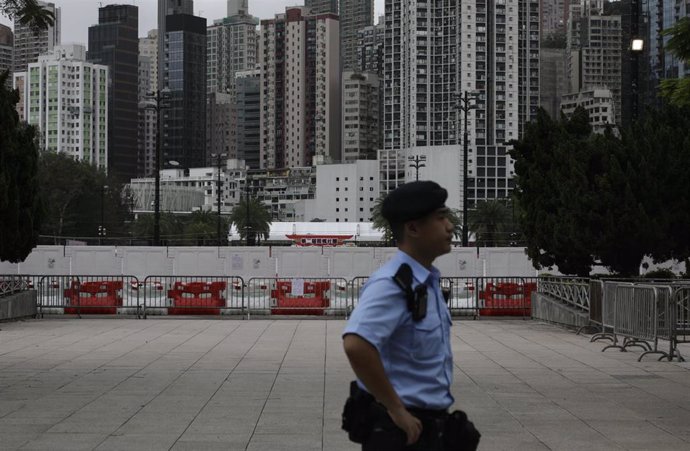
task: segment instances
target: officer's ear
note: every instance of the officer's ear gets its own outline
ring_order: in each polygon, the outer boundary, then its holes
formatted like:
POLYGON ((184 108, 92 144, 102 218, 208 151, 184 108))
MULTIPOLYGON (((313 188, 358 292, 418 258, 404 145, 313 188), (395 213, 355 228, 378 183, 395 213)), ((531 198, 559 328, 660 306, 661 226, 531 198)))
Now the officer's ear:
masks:
POLYGON ((408 235, 409 236, 414 237, 418 237, 420 234, 420 225, 419 221, 415 220, 410 220, 412 221, 408 221, 405 225, 405 228, 408 235))

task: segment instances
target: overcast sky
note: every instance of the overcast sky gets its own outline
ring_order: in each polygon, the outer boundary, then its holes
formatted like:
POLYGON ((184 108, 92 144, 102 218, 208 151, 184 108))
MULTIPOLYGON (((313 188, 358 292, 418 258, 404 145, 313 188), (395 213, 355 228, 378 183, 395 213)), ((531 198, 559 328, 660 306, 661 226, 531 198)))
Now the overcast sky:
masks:
MULTIPOLYGON (((106 1, 100 2, 92 0, 53 0, 51 1, 61 8, 62 20, 62 28, 61 39, 63 43, 81 43, 87 45, 88 37, 88 27, 98 23, 98 9, 99 5, 118 4, 136 4, 139 8, 139 35, 144 37, 149 30, 157 28, 157 0, 138 0, 106 1)), ((262 19, 272 18, 276 13, 284 11, 286 6, 292 6, 304 3, 299 0, 249 0, 250 14, 262 19)), ((196 15, 206 18, 209 25, 215 20, 226 16, 227 0, 194 0, 194 11, 196 15)), ((384 9, 384 0, 375 0, 375 24, 384 9)), ((4 16, 0 16, 0 23, 12 26, 11 21, 4 16)))

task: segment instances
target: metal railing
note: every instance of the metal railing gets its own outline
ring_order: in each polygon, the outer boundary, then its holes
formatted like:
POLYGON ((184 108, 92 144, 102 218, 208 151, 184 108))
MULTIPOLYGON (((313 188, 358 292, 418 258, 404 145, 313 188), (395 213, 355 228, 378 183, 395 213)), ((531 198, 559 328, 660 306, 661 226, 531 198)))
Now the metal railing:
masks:
POLYGON ((574 277, 543 277, 539 279, 539 286, 538 291, 560 301, 569 306, 586 311, 590 311, 590 288, 589 279, 574 277))
POLYGON ((245 315, 245 284, 242 278, 238 276, 162 276, 147 276, 137 289, 143 296, 142 313, 145 319, 148 315, 245 315))
POLYGON ((130 289, 138 283, 138 279, 133 276, 81 275, 77 276, 67 275, 56 275, 52 276, 43 276, 37 279, 36 287, 38 291, 38 311, 41 318, 45 313, 62 314, 74 314, 78 316, 85 314, 114 315, 115 314, 140 316, 140 298, 137 292, 130 289))
POLYGON ((16 275, 0 275, 0 297, 8 296, 25 290, 30 289, 29 282, 26 276, 16 275))
POLYGON ((353 290, 347 289, 351 286, 345 278, 330 278, 317 277, 313 278, 253 278, 249 280, 246 289, 246 295, 248 315, 312 315, 316 316, 331 315, 347 315, 350 309, 353 290))

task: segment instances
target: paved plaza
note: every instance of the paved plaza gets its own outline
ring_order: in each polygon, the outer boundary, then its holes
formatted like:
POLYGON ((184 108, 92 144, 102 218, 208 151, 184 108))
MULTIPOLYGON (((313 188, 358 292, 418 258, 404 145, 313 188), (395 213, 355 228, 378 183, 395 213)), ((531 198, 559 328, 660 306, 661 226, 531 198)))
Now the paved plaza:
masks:
MULTIPOLYGON (((0 450, 125 450, 357 450, 340 429, 340 414, 352 374, 341 348, 342 320, 316 320, 92 319, 53 318, 0 324, 0 450)), ((456 407, 466 410, 483 435, 480 450, 690 450, 690 364, 658 362, 651 356, 638 364, 639 352, 601 351, 605 344, 557 327, 527 320, 456 321, 453 330, 456 407)))

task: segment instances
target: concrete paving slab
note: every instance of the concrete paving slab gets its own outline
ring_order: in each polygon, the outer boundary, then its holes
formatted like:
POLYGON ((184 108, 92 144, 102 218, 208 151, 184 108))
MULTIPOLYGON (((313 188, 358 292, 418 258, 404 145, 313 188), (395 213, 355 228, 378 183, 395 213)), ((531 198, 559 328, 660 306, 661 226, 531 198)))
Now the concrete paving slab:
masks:
MULTIPOLYGON (((251 320, 58 318, 3 324, 0 333, 0 449, 156 449, 305 450, 348 451, 358 449, 340 429, 340 415, 352 373, 342 351, 341 336, 344 320, 251 320)), ((457 321, 452 331, 455 362, 453 390, 457 407, 467 411, 483 435, 480 450, 690 450, 690 364, 649 360, 637 363, 641 350, 600 352, 606 343, 550 325, 527 320, 457 321)))

